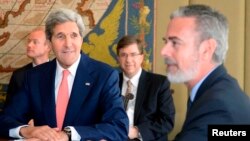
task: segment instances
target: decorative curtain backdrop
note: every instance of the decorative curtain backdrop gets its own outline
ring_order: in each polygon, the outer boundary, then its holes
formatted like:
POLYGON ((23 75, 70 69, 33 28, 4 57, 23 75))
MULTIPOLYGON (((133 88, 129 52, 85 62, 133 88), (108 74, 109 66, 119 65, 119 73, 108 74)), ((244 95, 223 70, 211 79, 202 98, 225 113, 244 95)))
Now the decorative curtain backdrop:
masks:
MULTIPOLYGON (((86 25, 86 30, 84 33, 84 42, 82 46, 82 51, 91 57, 109 64, 115 68, 119 69, 116 59, 116 44, 121 37, 128 34, 138 35, 145 44, 145 60, 143 65, 144 69, 151 71, 153 67, 152 63, 153 59, 154 33, 154 20, 155 2, 151 0, 71 0, 53 0, 47 1, 27 0, 19 1, 21 0, 11 1, 0 1, 0 109, 3 104, 7 88, 12 72, 16 69, 23 66, 31 61, 31 60, 26 57, 25 52, 25 45, 26 39, 31 30, 39 26, 44 26, 44 23, 49 13, 57 8, 63 7, 64 8, 69 8, 79 13, 83 18, 84 22, 86 25)), ((54 56, 51 53, 51 60, 54 56)))
POLYGON ((116 45, 119 39, 123 36, 127 34, 138 35, 141 40, 145 43, 145 54, 144 69, 148 70, 152 70, 153 49, 154 43, 154 1, 150 0, 119 0, 117 1, 112 1, 102 17, 98 23, 94 27, 86 36, 83 43, 82 50, 91 57, 104 62, 108 63, 114 67, 118 67, 116 59, 116 45))

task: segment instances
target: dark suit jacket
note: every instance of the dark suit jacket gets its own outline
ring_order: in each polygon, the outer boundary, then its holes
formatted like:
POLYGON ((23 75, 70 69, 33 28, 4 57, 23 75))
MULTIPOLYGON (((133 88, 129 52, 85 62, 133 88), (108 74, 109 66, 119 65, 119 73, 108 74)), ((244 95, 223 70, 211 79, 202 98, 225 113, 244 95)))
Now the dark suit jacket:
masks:
POLYGON ((213 124, 250 124, 250 105, 249 98, 240 88, 236 80, 229 75, 223 65, 221 65, 212 72, 204 81, 201 85, 197 92, 197 94, 188 113, 181 132, 176 136, 176 141, 206 141, 208 136, 207 131, 208 125, 213 124))
POLYGON ((26 74, 28 70, 32 69, 33 67, 32 63, 30 63, 14 71, 11 77, 10 81, 8 85, 7 94, 5 102, 6 105, 9 101, 9 99, 23 87, 23 83, 25 78, 25 74, 26 74))
MULTIPOLYGON (((126 140, 128 132, 128 119, 123 107, 120 93, 118 72, 107 65, 89 58, 85 55, 81 55, 81 59, 78 66, 67 109, 63 126, 73 126, 80 135, 82 140, 98 140, 103 139, 115 141, 119 141, 126 140)), ((24 84, 25 88, 21 91, 13 96, 8 105, 4 108, 3 112, 0 116, 0 135, 4 136, 8 136, 9 129, 25 124, 33 117, 35 126, 48 125, 51 127, 56 127, 55 96, 55 82, 56 60, 35 67, 28 72, 24 84)))
MULTIPOLYGON (((167 141, 167 134, 172 130, 174 123, 175 110, 172 95, 170 89, 170 84, 166 77, 161 75, 157 74, 150 73, 143 70, 140 77, 137 92, 135 108, 134 117, 134 125, 138 127, 141 135, 144 141, 167 141)), ((123 77, 122 73, 120 73, 120 88, 122 87, 123 77)))

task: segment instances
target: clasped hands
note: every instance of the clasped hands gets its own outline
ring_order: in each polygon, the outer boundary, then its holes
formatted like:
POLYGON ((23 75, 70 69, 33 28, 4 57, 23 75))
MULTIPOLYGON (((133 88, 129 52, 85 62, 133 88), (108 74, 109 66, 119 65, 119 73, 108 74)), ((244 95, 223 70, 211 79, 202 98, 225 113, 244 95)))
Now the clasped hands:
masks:
POLYGON ((22 127, 20 130, 20 134, 23 138, 24 136, 25 141, 68 141, 69 139, 66 133, 62 131, 58 128, 52 128, 46 125, 44 126, 30 126, 22 127))

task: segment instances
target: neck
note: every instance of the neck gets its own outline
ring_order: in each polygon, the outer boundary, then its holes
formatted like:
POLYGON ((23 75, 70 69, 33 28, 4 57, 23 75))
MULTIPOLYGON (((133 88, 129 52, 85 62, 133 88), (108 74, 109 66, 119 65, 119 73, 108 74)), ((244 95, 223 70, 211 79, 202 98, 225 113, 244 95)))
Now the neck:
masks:
POLYGON ((212 64, 205 66, 201 67, 201 70, 199 72, 192 80, 185 82, 185 84, 187 87, 188 91, 191 91, 194 86, 205 77, 216 67, 219 65, 217 64, 212 64))
POLYGON ((43 58, 35 58, 32 60, 35 65, 39 65, 49 61, 49 57, 45 57, 43 58))

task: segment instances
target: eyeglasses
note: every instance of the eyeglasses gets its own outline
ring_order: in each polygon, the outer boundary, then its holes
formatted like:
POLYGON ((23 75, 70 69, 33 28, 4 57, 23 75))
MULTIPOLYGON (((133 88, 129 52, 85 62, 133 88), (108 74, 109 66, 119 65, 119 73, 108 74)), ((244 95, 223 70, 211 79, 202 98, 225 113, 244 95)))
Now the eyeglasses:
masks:
POLYGON ((126 58, 130 57, 131 58, 135 58, 140 55, 142 55, 142 53, 132 53, 128 54, 124 53, 119 54, 119 57, 122 58, 126 58))

